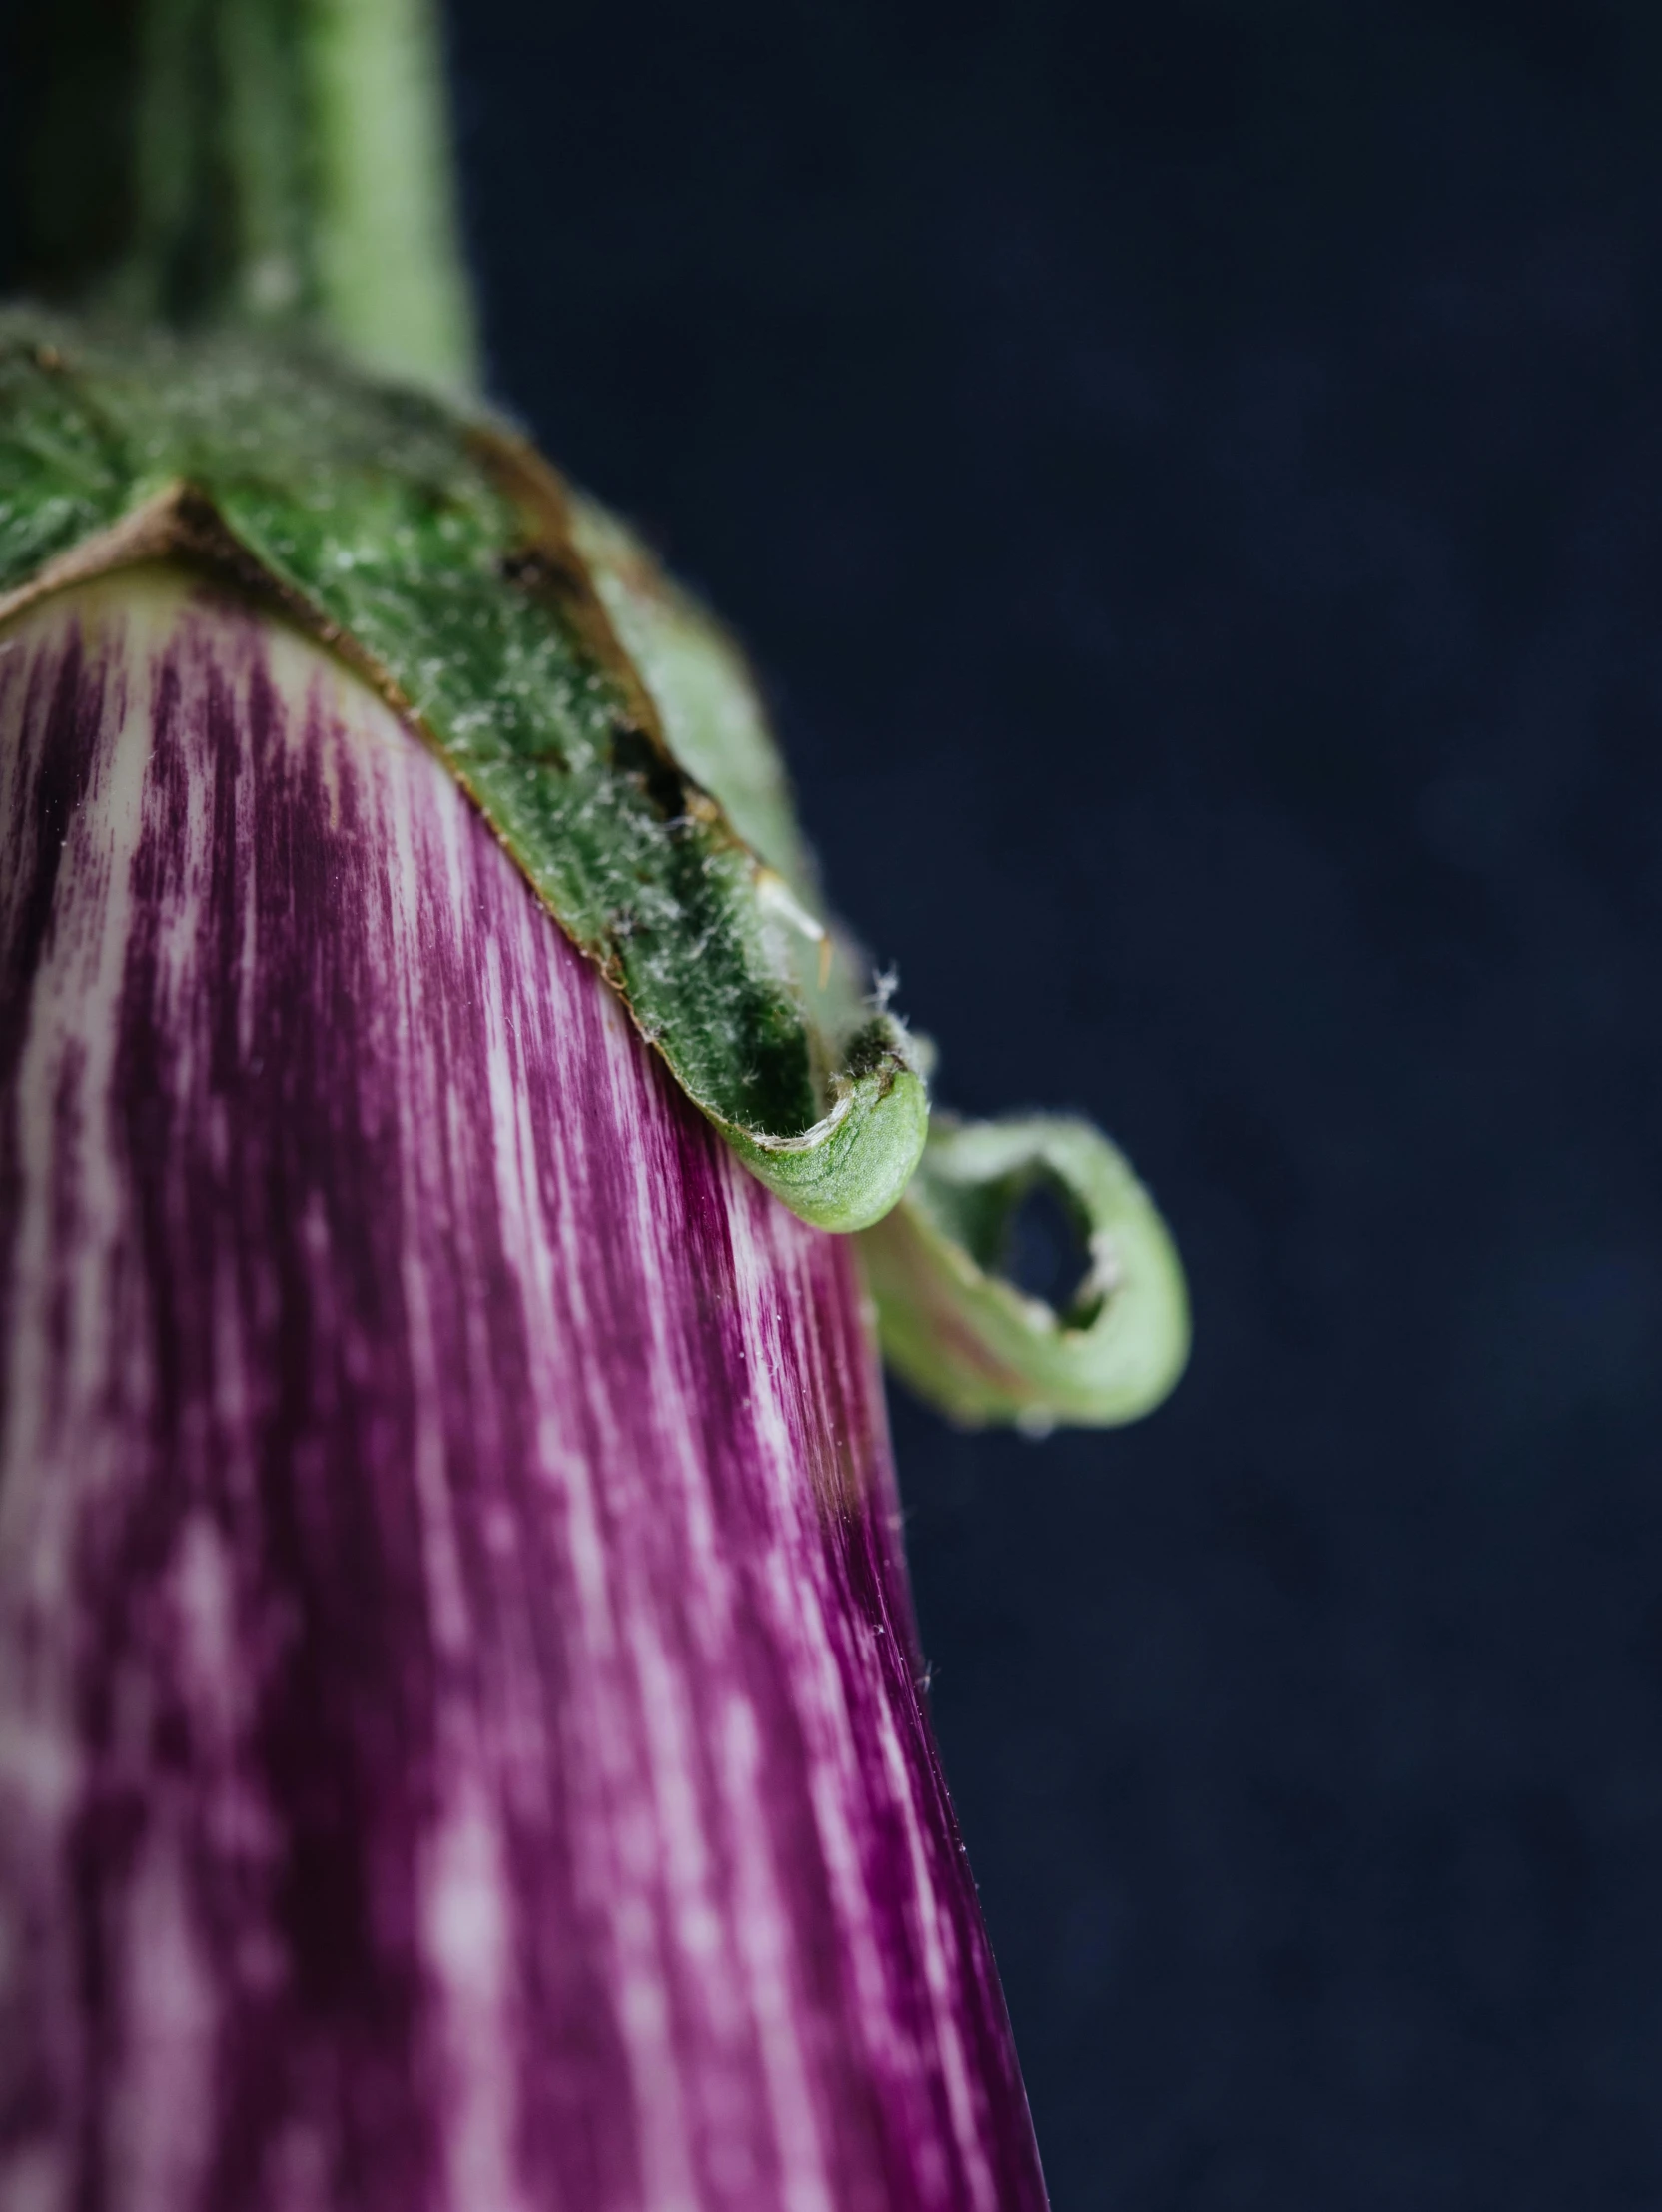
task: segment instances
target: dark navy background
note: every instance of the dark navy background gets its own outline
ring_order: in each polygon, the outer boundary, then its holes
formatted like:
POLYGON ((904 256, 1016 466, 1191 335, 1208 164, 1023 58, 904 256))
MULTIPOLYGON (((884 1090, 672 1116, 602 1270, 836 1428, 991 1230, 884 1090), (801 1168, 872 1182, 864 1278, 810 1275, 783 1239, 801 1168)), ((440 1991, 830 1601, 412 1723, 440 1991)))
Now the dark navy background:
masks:
POLYGON ((1654 2, 1390 6, 1383 0, 456 0, 450 11, 467 200, 495 383, 572 473, 636 518, 747 637, 774 691, 807 816, 835 889, 942 1048, 941 1093, 968 1110, 1078 1106, 1116 1133, 1164 1201, 1192 1274, 1197 1353, 1177 1399, 1147 1426, 1109 1437, 958 1437, 903 1399, 894 1413, 938 1723, 1009 1995, 1058 2212, 1655 2212, 1662 2203, 1662 11, 1654 2))
POLYGON ((961 1438, 904 1401, 894 1413, 937 1719, 1010 2000, 1058 2212, 1653 2212, 1662 2199, 1662 8, 1632 7, 925 0, 469 0, 451 10, 468 206, 495 380, 570 471, 637 518, 746 636, 768 677, 829 879, 942 1049, 942 1094, 971 1111, 1047 1102, 1087 1109, 1124 1141, 1174 1222, 1193 1280, 1197 1353, 1177 1399, 1145 1428, 1107 1437, 961 1438))

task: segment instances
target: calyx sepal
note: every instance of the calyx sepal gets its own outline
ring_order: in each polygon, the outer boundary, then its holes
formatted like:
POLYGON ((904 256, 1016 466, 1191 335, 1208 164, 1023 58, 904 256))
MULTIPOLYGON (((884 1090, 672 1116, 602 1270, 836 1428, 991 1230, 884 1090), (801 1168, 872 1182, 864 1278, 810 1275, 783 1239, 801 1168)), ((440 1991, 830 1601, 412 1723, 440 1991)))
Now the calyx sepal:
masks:
POLYGON ((1039 1434, 1056 1424, 1111 1426, 1137 1419, 1163 1400, 1181 1375, 1189 1349, 1188 1295, 1175 1247, 1157 1209, 1121 1153, 1088 1122, 1062 1117, 1037 1116, 989 1123, 962 1123, 937 1116, 918 1170, 901 1204, 861 1238, 885 1359, 920 1395, 962 1424, 1011 1423, 1039 1434), (1077 1231, 1084 1266, 1061 1309, 1023 1289, 1003 1273, 1017 1211, 1037 1184, 1050 1189, 1077 1231))
POLYGON ((1054 1118, 930 1127, 927 1044, 892 1017, 857 948, 830 920, 755 681, 737 644, 606 511, 577 497, 514 430, 425 392, 382 383, 325 355, 224 338, 195 343, 95 331, 26 310, 0 314, 0 621, 55 589, 148 561, 185 561, 253 595, 311 632, 366 676, 436 750, 571 940, 600 968, 676 1080, 754 1174, 807 1222, 863 1236, 885 1356, 922 1395, 962 1422, 1117 1424, 1150 1409, 1182 1372, 1189 1336, 1183 1275, 1160 1217, 1120 1154, 1089 1124, 1054 1118), (1080 1289, 1059 1313, 1000 1272, 1014 1209, 1036 1181, 1047 1181, 1076 1220, 1089 1259, 1080 1289))

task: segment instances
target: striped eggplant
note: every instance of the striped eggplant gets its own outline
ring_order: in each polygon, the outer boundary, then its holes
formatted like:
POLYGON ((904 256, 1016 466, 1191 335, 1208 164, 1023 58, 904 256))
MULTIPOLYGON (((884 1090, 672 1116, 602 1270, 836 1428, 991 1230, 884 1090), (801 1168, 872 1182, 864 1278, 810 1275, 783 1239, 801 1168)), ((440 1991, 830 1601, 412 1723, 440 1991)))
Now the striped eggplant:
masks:
MULTIPOLYGON (((91 324, 29 308, 0 321, 0 2208, 20 2212, 1021 2212, 1045 2197, 1009 2028, 926 1715, 874 1350, 960 1420, 1123 1421, 1165 1393, 1184 1358, 1183 1283, 1157 1215, 1112 1146, 1076 1121, 928 1125, 927 1060, 826 910, 742 656, 610 516, 574 496, 508 425, 457 395, 459 279, 419 191, 369 342, 338 273, 390 217, 337 141, 439 148, 427 34, 412 0, 155 2, 134 112, 190 118, 158 95, 187 17, 222 40, 220 87, 277 53, 297 199, 271 198, 273 130, 230 180, 246 243, 218 294, 182 303, 143 275, 191 266, 152 209, 91 324), (1081 1228, 1082 1281, 1061 1312, 1000 1274, 1013 1214, 1035 1182, 1058 1192, 1081 1228), (183 341, 109 320, 109 302, 220 325, 183 341)), ((234 102, 206 167, 180 126, 187 216, 240 146, 234 102)))
POLYGON ((667 1077, 440 765, 369 689, 305 640, 178 574, 148 570, 55 598, 11 630, 0 666, 3 831, 5 1424, 0 1499, 0 1847, 5 1913, 1 2205, 22 2206, 467 2208, 1021 2206, 1043 2201, 1000 2001, 922 1709, 883 1421, 849 1243, 801 1224, 742 1168, 667 1077))

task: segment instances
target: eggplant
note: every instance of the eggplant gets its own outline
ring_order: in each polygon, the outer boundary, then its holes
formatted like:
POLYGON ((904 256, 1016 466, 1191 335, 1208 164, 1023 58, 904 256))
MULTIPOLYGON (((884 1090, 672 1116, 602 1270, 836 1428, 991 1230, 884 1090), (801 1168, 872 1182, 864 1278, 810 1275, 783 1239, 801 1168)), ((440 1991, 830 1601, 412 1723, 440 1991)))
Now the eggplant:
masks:
POLYGON ((929 1723, 876 1353, 955 1420, 1114 1424, 1171 1389, 1188 1347, 1182 1271, 1150 1198, 1106 1138, 1074 1119, 930 1124, 931 1059, 826 903, 743 652, 639 545, 470 391, 470 324, 446 194, 432 29, 418 0, 141 1, 147 33, 100 77, 134 162, 124 244, 94 192, 55 264, 91 307, 0 314, 0 2209, 33 2212, 1028 2212, 1046 2197, 1010 2029, 929 1723), (1055 1307, 1005 1277, 1011 1225, 1035 1184, 1052 1189, 1080 1230, 1081 1282, 1055 1307))

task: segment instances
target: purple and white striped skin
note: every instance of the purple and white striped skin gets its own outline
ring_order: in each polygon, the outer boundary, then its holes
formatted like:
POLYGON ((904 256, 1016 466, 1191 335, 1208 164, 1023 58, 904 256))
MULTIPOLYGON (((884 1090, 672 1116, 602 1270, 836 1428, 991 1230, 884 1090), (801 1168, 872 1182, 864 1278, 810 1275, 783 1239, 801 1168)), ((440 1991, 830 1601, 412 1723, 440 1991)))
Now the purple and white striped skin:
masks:
POLYGON ((800 1225, 726 1154, 550 920, 442 767, 374 695, 308 641, 183 578, 152 570, 49 601, 0 638, 0 2207, 29 2212, 1023 2212, 1045 2198, 1005 2013, 921 1701, 882 1403, 849 1245, 800 1225))

